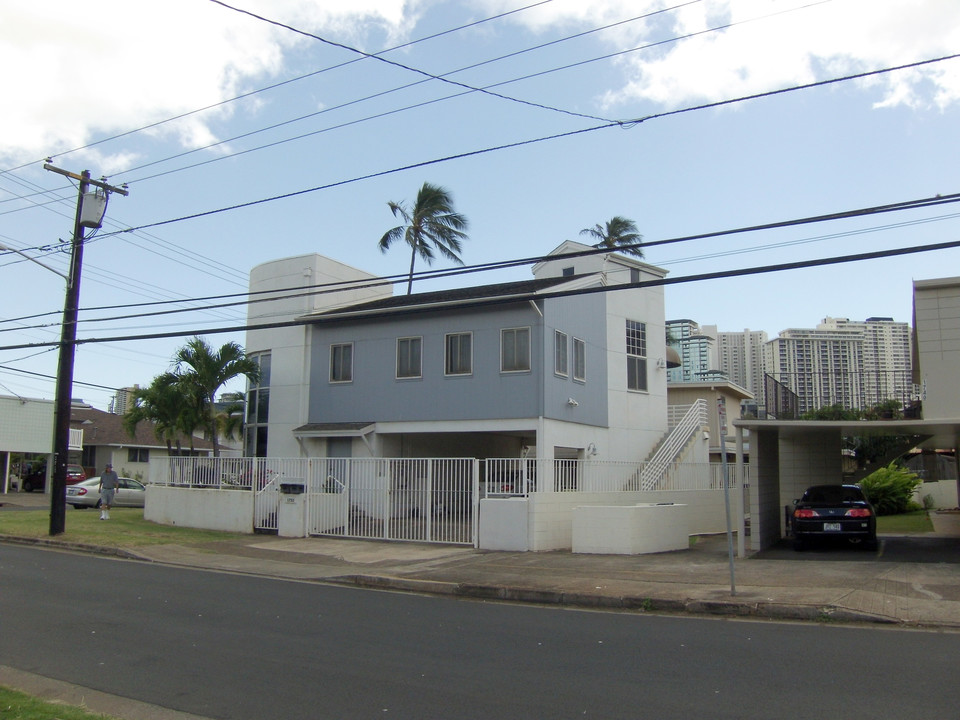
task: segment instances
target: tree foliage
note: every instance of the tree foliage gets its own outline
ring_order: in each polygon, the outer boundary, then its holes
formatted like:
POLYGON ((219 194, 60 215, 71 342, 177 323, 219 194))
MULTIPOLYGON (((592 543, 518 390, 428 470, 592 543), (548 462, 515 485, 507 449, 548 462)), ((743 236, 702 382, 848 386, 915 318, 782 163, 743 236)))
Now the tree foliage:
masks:
POLYGON ((874 507, 878 515, 892 515, 907 512, 910 507, 915 490, 920 486, 922 482, 918 475, 892 463, 877 470, 866 477, 860 482, 860 486, 874 507))
POLYGON ((411 249, 411 256, 407 294, 411 294, 415 263, 418 256, 430 266, 435 258, 434 250, 458 265, 464 265, 459 255, 462 251, 462 241, 467 239, 468 219, 455 211, 451 194, 444 188, 425 182, 420 189, 412 207, 391 201, 387 203, 394 216, 402 218, 404 223, 387 231, 377 244, 384 254, 394 242, 403 239, 411 249))
POLYGON ((215 395, 224 384, 237 377, 244 376, 253 383, 260 380, 260 367, 255 361, 246 357, 242 348, 235 342, 226 343, 216 350, 201 338, 195 337, 175 353, 173 369, 156 377, 149 387, 135 391, 133 408, 124 416, 123 425, 132 437, 141 421, 153 421, 158 439, 164 440, 171 455, 173 441, 180 450, 180 435, 188 438, 192 452, 194 435, 200 429, 212 443, 214 456, 219 456, 219 436, 235 437, 243 423, 242 404, 236 403, 219 410, 215 403, 215 395))
POLYGON ((580 231, 580 235, 590 236, 595 242, 593 246, 598 248, 602 247, 633 255, 641 259, 644 255, 643 250, 639 247, 629 247, 638 244, 642 241, 642 236, 633 220, 620 216, 614 216, 611 220, 580 231))

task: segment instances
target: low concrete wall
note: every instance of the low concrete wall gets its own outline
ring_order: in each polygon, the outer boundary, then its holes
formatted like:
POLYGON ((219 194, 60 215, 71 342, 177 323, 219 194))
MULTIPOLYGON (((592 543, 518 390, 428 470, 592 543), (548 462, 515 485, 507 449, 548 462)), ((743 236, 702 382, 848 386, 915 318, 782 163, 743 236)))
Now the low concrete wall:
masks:
POLYGON ((480 516, 478 545, 482 550, 525 551, 529 549, 528 543, 529 499, 522 497, 515 498, 485 498, 480 500, 480 516))
POLYGON ((632 506, 580 506, 573 510, 573 552, 599 554, 644 554, 688 549, 690 535, 685 505, 640 503, 632 506))
POLYGON ((932 499, 932 507, 935 509, 953 509, 958 507, 958 484, 957 480, 943 480, 934 482, 924 482, 913 495, 917 503, 923 505, 924 497, 929 495, 932 499))
POLYGON ((145 520, 162 524, 232 532, 253 533, 254 492, 241 490, 217 490, 147 485, 144 515, 145 520))
MULTIPOLYGON (((726 532, 726 517, 723 490, 704 490, 699 491, 671 491, 604 493, 535 493, 529 497, 529 532, 528 549, 533 551, 570 550, 573 546, 573 509, 582 506, 629 506, 645 503, 669 502, 686 505, 685 509, 690 535, 726 532)), ((731 512, 735 513, 738 506, 735 494, 739 489, 731 488, 731 512)), ((738 519, 732 518, 733 526, 738 527, 738 519)))

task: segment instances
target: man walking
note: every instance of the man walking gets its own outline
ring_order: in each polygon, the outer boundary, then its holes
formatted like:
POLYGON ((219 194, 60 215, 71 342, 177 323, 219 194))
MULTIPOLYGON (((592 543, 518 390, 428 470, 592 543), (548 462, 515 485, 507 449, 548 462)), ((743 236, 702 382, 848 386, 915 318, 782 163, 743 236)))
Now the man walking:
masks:
POLYGON ((109 511, 114 499, 116 490, 119 486, 119 478, 112 468, 112 464, 108 463, 100 477, 99 489, 101 500, 101 511, 100 520, 109 520, 109 511))

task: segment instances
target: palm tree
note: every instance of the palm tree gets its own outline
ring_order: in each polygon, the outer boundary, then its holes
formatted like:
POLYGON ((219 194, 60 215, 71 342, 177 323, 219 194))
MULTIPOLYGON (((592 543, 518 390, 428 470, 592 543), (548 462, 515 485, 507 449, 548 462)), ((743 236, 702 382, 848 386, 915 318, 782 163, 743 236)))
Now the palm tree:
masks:
POLYGON ((149 387, 137 389, 134 393, 133 406, 123 417, 122 424, 130 436, 134 437, 139 423, 145 421, 153 423, 156 437, 166 443, 169 455, 173 455, 173 443, 176 443, 178 455, 181 450, 181 433, 192 436, 190 429, 184 427, 183 398, 179 386, 179 378, 170 372, 156 376, 149 387))
POLYGON ((227 382, 242 375, 252 382, 258 381, 260 376, 260 365, 246 356, 242 348, 235 342, 226 343, 215 351, 203 338, 195 337, 177 352, 173 359, 176 364, 174 372, 179 379, 179 386, 184 395, 187 406, 195 412, 206 435, 212 442, 214 456, 219 457, 218 426, 215 405, 215 393, 227 382))
POLYGON ((425 182, 418 192, 416 200, 411 210, 399 203, 387 202, 393 214, 402 218, 404 224, 393 228, 385 233, 379 242, 380 252, 385 253, 392 243, 402 238, 411 247, 411 259, 407 294, 411 294, 415 262, 418 255, 430 266, 434 259, 434 248, 451 261, 463 266, 461 258, 461 242, 467 238, 465 231, 469 225, 466 217, 454 211, 452 198, 449 192, 444 188, 425 182))
POLYGON ((613 250, 618 250, 642 258, 644 254, 642 249, 638 247, 627 247, 639 243, 643 240, 634 221, 620 216, 615 216, 609 221, 602 225, 598 224, 591 228, 586 228, 580 231, 580 235, 588 235, 597 241, 593 247, 603 247, 613 250))

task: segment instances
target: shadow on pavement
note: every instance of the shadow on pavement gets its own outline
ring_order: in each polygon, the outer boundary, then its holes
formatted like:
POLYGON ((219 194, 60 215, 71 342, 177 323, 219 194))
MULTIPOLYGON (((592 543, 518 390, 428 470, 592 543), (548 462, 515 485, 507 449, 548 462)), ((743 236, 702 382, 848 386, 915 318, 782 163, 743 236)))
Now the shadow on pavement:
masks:
POLYGON ((811 546, 802 552, 794 551, 791 540, 785 539, 775 546, 755 554, 753 558, 769 560, 815 561, 939 563, 960 564, 960 538, 952 537, 906 536, 880 536, 878 551, 870 551, 852 546, 842 541, 833 543, 827 542, 811 546))

